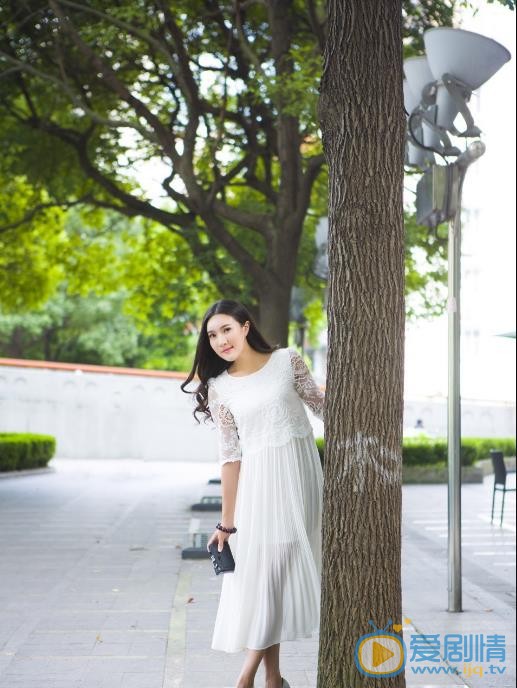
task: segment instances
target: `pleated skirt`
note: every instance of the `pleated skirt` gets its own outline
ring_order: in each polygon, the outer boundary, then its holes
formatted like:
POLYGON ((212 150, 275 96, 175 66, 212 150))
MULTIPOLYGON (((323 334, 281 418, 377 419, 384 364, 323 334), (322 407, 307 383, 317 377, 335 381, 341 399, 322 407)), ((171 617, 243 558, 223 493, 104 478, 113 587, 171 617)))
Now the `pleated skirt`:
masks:
POLYGON ((304 437, 293 437, 286 445, 265 448, 255 452, 244 452, 239 476, 234 519, 238 532, 230 536, 229 542, 235 561, 235 572, 224 574, 211 648, 231 653, 247 649, 261 650, 284 641, 310 637, 319 630, 321 582, 321 524, 323 477, 319 455, 312 432, 304 437))

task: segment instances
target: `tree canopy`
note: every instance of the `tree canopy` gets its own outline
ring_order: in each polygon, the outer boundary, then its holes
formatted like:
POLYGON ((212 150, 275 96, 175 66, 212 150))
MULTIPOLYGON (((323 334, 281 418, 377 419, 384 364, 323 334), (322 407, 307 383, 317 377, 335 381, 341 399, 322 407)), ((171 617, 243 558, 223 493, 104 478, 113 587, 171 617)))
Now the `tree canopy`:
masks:
MULTIPOLYGON (((295 282, 304 229, 310 233, 318 216, 326 215, 325 181, 325 168, 316 111, 322 51, 327 30, 324 3, 318 0, 307 2, 230 2, 226 0, 117 0, 108 6, 98 0, 82 3, 67 0, 11 0, 0 7, 1 145, 0 173, 4 178, 21 177, 36 193, 2 228, 34 221, 39 213, 47 213, 52 205, 62 209, 79 204, 155 221, 184 240, 221 295, 244 294, 269 336, 285 341, 291 289, 295 282), (151 195, 139 178, 143 164, 158 160, 163 178, 151 195)), ((456 3, 439 0, 417 3, 404 1, 404 49, 407 55, 422 50, 422 32, 431 25, 451 25, 456 3)))
POLYGON ((0 236, 0 356, 183 370, 188 367, 196 334, 195 324, 218 294, 182 239, 159 225, 146 220, 129 221, 116 214, 75 208, 64 213, 54 210, 58 214, 54 234, 46 237, 37 223, 25 231, 15 228, 0 236))

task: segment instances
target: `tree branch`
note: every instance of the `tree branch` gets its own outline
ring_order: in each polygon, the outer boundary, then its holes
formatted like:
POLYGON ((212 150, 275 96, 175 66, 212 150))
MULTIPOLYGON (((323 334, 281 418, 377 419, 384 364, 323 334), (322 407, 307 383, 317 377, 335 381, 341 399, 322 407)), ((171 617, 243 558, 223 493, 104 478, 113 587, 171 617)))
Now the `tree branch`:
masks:
POLYGON ((305 172, 301 174, 300 187, 298 197, 298 203, 295 216, 301 226, 303 226, 303 219, 306 214, 310 204, 312 189, 315 181, 322 167, 326 161, 325 155, 322 153, 308 158, 305 172))
POLYGON ((201 242, 197 232, 188 232, 183 237, 190 247, 193 254, 199 262, 202 268, 207 271, 222 296, 228 293, 229 289, 234 292, 235 286, 235 273, 229 274, 223 267, 220 261, 214 260, 214 256, 219 245, 211 234, 206 233, 207 243, 201 242))
MULTIPOLYGON (((138 123, 130 120, 117 120, 104 117, 90 108, 81 97, 76 94, 65 81, 57 78, 46 72, 44 72, 0 50, 0 55, 12 63, 18 65, 20 71, 29 74, 53 84, 66 94, 72 103, 90 117, 96 123, 112 128, 131 128, 137 131, 145 138, 154 143, 158 142, 156 135, 151 131, 147 130, 138 123)), ((27 92, 24 92, 26 99, 28 98, 27 92)))
POLYGON ((236 28, 240 46, 243 52, 259 74, 264 75, 261 62, 259 58, 252 49, 248 41, 242 25, 241 8, 242 4, 238 0, 234 0, 234 9, 236 28))
POLYGON ((310 26, 313 32, 317 38, 319 47, 321 52, 323 53, 326 38, 325 33, 325 24, 320 22, 318 17, 316 8, 314 0, 306 0, 306 4, 308 12, 310 26))
POLYGON ((140 215, 157 221, 169 227, 173 225, 180 227, 187 227, 191 225, 195 217, 194 213, 173 213, 157 208, 148 202, 137 198, 121 189, 110 179, 103 174, 90 160, 87 150, 87 143, 93 129, 83 134, 73 130, 63 128, 50 121, 39 118, 33 118, 29 121, 25 121, 27 125, 45 132, 63 141, 74 148, 78 155, 79 163, 87 176, 125 206, 125 210, 115 205, 110 207, 128 215, 130 210, 132 216, 140 215))
POLYGON ((267 214, 251 213, 241 209, 229 205, 217 199, 213 200, 213 207, 217 214, 224 219, 230 221, 257 232, 265 237, 269 236, 273 230, 271 226, 271 216, 267 214))
POLYGON ((69 0, 57 0, 61 4, 90 14, 105 20, 115 26, 139 38, 147 43, 158 51, 165 57, 170 68, 175 72, 177 67, 176 63, 172 59, 169 46, 162 43, 149 33, 123 20, 117 18, 105 12, 89 6, 69 0))
POLYGON ((39 213, 52 208, 59 208, 66 209, 88 202, 89 198, 90 197, 86 196, 75 201, 57 201, 46 203, 42 203, 38 204, 25 213, 25 215, 19 220, 0 227, 0 233, 3 233, 21 226, 28 223, 36 217, 39 213))
POLYGON ((216 196, 220 191, 224 190, 231 180, 235 178, 243 169, 247 167, 250 161, 250 155, 245 155, 238 163, 234 165, 232 169, 225 175, 220 174, 217 166, 218 175, 214 181, 209 192, 208 201, 210 203, 214 200, 216 196))
MULTIPOLYGON (((301 168, 300 140, 299 135, 299 123, 297 118, 284 112, 284 97, 281 92, 277 98, 277 106, 279 111, 276 134, 281 173, 279 191, 278 212, 279 218, 284 218, 296 212, 299 177, 301 168)), ((289 52, 291 47, 292 37, 292 25, 293 21, 290 3, 284 3, 268 0, 268 14, 271 36, 271 54, 274 61, 277 78, 285 78, 290 76, 293 71, 292 59, 289 52)))
POLYGON ((199 118, 202 111, 199 90, 189 63, 189 57, 184 45, 184 37, 174 18, 169 6, 161 1, 157 0, 158 6, 164 15, 164 23, 171 36, 178 59, 178 65, 175 69, 178 85, 186 99, 189 114, 183 142, 184 147, 181 158, 178 162, 178 169, 184 169, 186 176, 194 179, 193 162, 199 118))
POLYGON ((195 216, 193 213, 173 213, 160 209, 145 201, 139 199, 123 191, 111 180, 95 167, 88 156, 86 142, 81 142, 76 148, 78 155, 80 165, 90 178, 96 182, 112 196, 123 203, 135 215, 139 215, 153 219, 167 226, 175 225, 181 227, 187 227, 191 225, 195 216))
POLYGON ((200 110, 200 103, 199 92, 197 84, 189 64, 190 58, 184 46, 184 37, 171 11, 170 6, 161 0, 157 0, 157 4, 164 15, 164 24, 171 36, 178 60, 175 64, 174 72, 178 79, 178 83, 187 100, 189 107, 189 111, 192 108, 196 110, 200 110))
POLYGON ((212 234, 228 251, 240 264, 244 270, 260 284, 265 284, 271 276, 254 258, 225 228, 223 223, 212 213, 202 213, 201 217, 207 228, 212 234))
POLYGON ((133 108, 137 115, 144 118, 155 132, 158 141, 172 161, 178 158, 174 146, 174 139, 158 117, 151 112, 144 103, 133 95, 128 89, 124 83, 120 81, 114 70, 98 56, 98 55, 88 44, 84 42, 68 17, 64 15, 59 6, 59 1, 69 5, 70 0, 49 0, 49 5, 59 19, 64 31, 68 34, 81 54, 88 58, 104 79, 109 88, 133 108))

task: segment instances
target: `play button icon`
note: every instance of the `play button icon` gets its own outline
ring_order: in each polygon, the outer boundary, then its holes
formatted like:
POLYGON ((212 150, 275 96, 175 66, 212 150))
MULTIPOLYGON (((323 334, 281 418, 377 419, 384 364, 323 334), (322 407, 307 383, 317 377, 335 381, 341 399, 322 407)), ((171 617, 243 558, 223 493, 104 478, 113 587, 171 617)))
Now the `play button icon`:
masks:
POLYGON ((394 656, 395 653, 383 645, 378 642, 373 641, 373 654, 372 663, 374 667, 377 667, 385 662, 389 659, 394 656))
POLYGON ((405 660, 405 651, 404 644, 401 638, 394 634, 382 633, 372 633, 361 637, 356 645, 355 654, 355 658, 356 666, 362 674, 369 676, 380 677, 393 676, 403 671, 405 660))

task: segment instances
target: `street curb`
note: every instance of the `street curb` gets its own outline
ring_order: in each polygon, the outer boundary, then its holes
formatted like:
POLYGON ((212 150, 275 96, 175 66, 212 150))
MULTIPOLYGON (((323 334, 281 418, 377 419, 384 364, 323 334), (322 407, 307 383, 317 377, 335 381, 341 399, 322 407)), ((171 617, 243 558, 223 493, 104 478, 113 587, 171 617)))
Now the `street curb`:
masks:
MULTIPOLYGON (((412 485, 416 484, 420 485, 429 484, 446 484, 448 481, 448 467, 441 467, 420 465, 410 466, 403 465, 402 470, 402 481, 403 485, 412 485)), ((461 466, 461 478, 462 484, 469 483, 483 483, 483 472, 481 468, 476 466, 461 466)))
POLYGON ((56 469, 53 467, 42 467, 40 468, 29 469, 10 471, 0 472, 0 479, 12 478, 43 474, 48 473, 55 473, 56 469))

